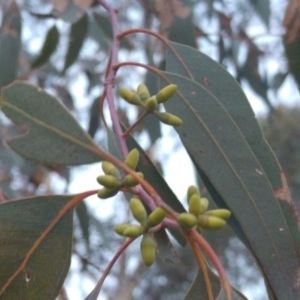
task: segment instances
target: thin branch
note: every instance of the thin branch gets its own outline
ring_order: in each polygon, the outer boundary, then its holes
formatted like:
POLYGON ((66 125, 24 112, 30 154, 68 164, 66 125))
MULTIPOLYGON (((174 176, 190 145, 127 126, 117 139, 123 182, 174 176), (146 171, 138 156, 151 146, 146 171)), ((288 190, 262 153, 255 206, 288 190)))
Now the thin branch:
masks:
POLYGON ((120 41, 118 38, 120 31, 117 18, 117 10, 112 8, 105 0, 98 0, 98 3, 105 9, 106 9, 109 14, 112 28, 113 35, 112 44, 109 63, 107 70, 106 80, 104 85, 105 87, 105 92, 108 104, 113 126, 115 132, 117 136, 121 152, 123 159, 125 159, 128 153, 128 149, 126 145, 126 141, 123 137, 123 133, 120 125, 114 100, 113 89, 115 78, 116 71, 111 67, 118 63, 118 53, 120 46, 120 41))

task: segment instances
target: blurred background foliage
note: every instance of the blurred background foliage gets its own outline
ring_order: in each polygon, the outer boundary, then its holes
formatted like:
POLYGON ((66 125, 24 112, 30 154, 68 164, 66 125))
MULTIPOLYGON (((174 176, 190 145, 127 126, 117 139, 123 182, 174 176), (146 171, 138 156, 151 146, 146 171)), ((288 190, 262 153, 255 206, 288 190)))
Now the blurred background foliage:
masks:
MULTIPOLYGON (((128 1, 109 1, 118 11, 121 30, 140 27, 153 29, 173 41, 197 48, 222 64, 241 84, 250 99, 263 113, 259 118, 266 137, 276 154, 286 175, 295 202, 300 212, 300 115, 298 86, 300 82, 300 8, 298 0, 168 0, 146 0, 128 1), (298 103, 297 107, 291 107, 291 103, 298 103)), ((112 39, 112 31, 107 13, 94 0, 18 0, 0 0, 0 88, 17 79, 29 81, 40 86, 60 99, 101 147, 106 145, 106 136, 99 113, 99 98, 103 90, 104 76, 112 39)), ((160 263, 148 270, 135 258, 134 247, 123 255, 104 288, 107 299, 182 299, 194 277, 196 270, 188 249, 176 247, 178 262, 160 263)), ((72 169, 59 166, 45 166, 26 161, 14 153, 6 146, 5 139, 26 132, 26 128, 14 126, 1 115, 0 120, 0 201, 5 201, 30 195, 68 192, 74 173, 72 169)), ((69 276, 81 276, 95 282, 107 264, 111 255, 120 243, 120 239, 109 232, 117 216, 113 213, 103 222, 87 204, 83 203, 77 207, 74 234, 74 263, 69 276)), ((247 291, 247 287, 259 284, 262 280, 249 253, 228 228, 219 233, 206 236, 219 254, 234 286, 247 291)), ((155 38, 142 34, 135 34, 122 41, 119 56, 120 61, 140 61, 158 67, 163 67, 163 47, 155 38)), ((162 129, 156 119, 147 118, 135 134, 159 170, 163 171, 164 159, 178 150, 175 142, 173 152, 159 155, 155 146, 162 135, 162 129)), ((156 89, 156 81, 151 74, 139 69, 123 68, 118 74, 116 84, 133 88, 144 80, 153 93, 156 89)), ((121 101, 117 103, 120 118, 124 124, 131 124, 140 112, 129 109, 121 101)), ((79 280, 78 287, 86 295, 91 287, 84 281, 79 280)), ((69 283, 67 292, 63 290, 59 299, 68 299, 67 295, 74 286, 69 283)), ((266 295, 262 292, 251 299, 265 299, 266 295)), ((199 181, 203 195, 207 194, 204 185, 199 181)), ((114 204, 118 209, 122 202, 114 204)), ((173 131, 170 135, 175 140, 173 131)), ((125 212, 124 219, 128 218, 125 212)))

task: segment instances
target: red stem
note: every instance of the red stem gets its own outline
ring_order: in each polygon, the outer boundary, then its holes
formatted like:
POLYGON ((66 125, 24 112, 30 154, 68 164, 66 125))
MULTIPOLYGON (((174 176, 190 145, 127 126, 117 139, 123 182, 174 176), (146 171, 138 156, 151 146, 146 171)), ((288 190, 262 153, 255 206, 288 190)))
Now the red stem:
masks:
POLYGON ((125 159, 128 153, 128 147, 127 149, 125 138, 122 137, 123 133, 119 121, 115 104, 114 100, 113 89, 115 78, 115 70, 111 67, 116 64, 117 64, 118 60, 118 53, 120 46, 120 41, 117 36, 121 33, 118 25, 117 14, 117 10, 112 8, 109 4, 107 4, 105 0, 98 0, 98 2, 102 7, 106 9, 109 14, 112 28, 113 36, 110 57, 109 65, 107 71, 106 79, 104 84, 106 96, 113 125, 114 131, 117 136, 120 148, 123 159, 125 159))

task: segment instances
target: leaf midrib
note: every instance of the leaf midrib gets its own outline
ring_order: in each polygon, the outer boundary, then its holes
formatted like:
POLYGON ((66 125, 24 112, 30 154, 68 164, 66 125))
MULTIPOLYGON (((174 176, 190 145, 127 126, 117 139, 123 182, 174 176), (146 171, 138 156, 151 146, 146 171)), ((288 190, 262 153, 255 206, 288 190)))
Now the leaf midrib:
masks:
MULTIPOLYGON (((96 145, 91 141, 90 142, 89 140, 90 144, 87 144, 87 143, 73 137, 73 136, 58 129, 40 120, 28 113, 14 105, 4 100, 2 104, 3 109, 6 106, 10 109, 16 112, 25 117, 29 120, 47 129, 47 130, 51 131, 64 138, 74 143, 99 155, 98 149, 96 145)), ((18 139, 23 137, 29 134, 30 129, 31 125, 25 124, 29 127, 27 133, 24 134, 20 136, 14 138, 14 139, 18 139)), ((3 110, 5 113, 4 109, 3 110)))

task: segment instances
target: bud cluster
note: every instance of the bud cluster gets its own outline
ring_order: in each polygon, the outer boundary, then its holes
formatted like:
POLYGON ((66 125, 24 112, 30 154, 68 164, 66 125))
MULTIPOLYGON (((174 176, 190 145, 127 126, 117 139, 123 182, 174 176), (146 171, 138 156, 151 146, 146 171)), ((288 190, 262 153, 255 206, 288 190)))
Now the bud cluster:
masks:
POLYGON ((200 193, 195 186, 189 186, 187 193, 187 199, 189 208, 187 213, 181 213, 178 217, 177 221, 183 228, 188 229, 195 227, 200 234, 203 229, 207 229, 214 230, 222 228, 226 225, 226 220, 230 217, 231 213, 228 209, 221 209, 207 210, 209 202, 208 202, 207 198, 201 198, 200 193))
POLYGON ((141 200, 138 198, 134 197, 129 200, 129 206, 133 216, 139 223, 139 225, 133 224, 120 224, 114 227, 115 230, 118 234, 123 236, 132 238, 136 238, 143 235, 140 246, 141 250, 142 259, 146 266, 151 266, 155 259, 156 248, 155 243, 152 237, 148 233, 149 229, 158 225, 165 219, 166 213, 162 208, 158 207, 148 215, 147 214, 145 207, 141 200))
MULTIPOLYGON (((111 163, 105 160, 102 164, 102 169, 105 175, 101 175, 97 177, 98 183, 104 187, 98 191, 98 197, 104 199, 111 197, 117 194, 122 187, 133 187, 137 185, 138 181, 130 174, 122 176, 119 170, 111 163)), ((124 164, 130 168, 130 169, 135 170, 137 166, 139 159, 139 152, 136 148, 129 152, 129 153, 125 160, 124 164)), ((143 178, 143 173, 140 172, 136 172, 136 175, 143 178)))
POLYGON ((151 96, 146 85, 140 84, 137 88, 137 92, 132 91, 124 88, 120 88, 119 91, 120 95, 124 100, 130 104, 139 106, 143 108, 147 113, 151 113, 157 117, 162 123, 173 126, 178 126, 182 124, 182 120, 178 117, 170 113, 166 112, 161 112, 157 111, 159 104, 163 103, 167 101, 175 94, 177 90, 177 86, 173 84, 168 85, 161 90, 155 95, 151 96))

